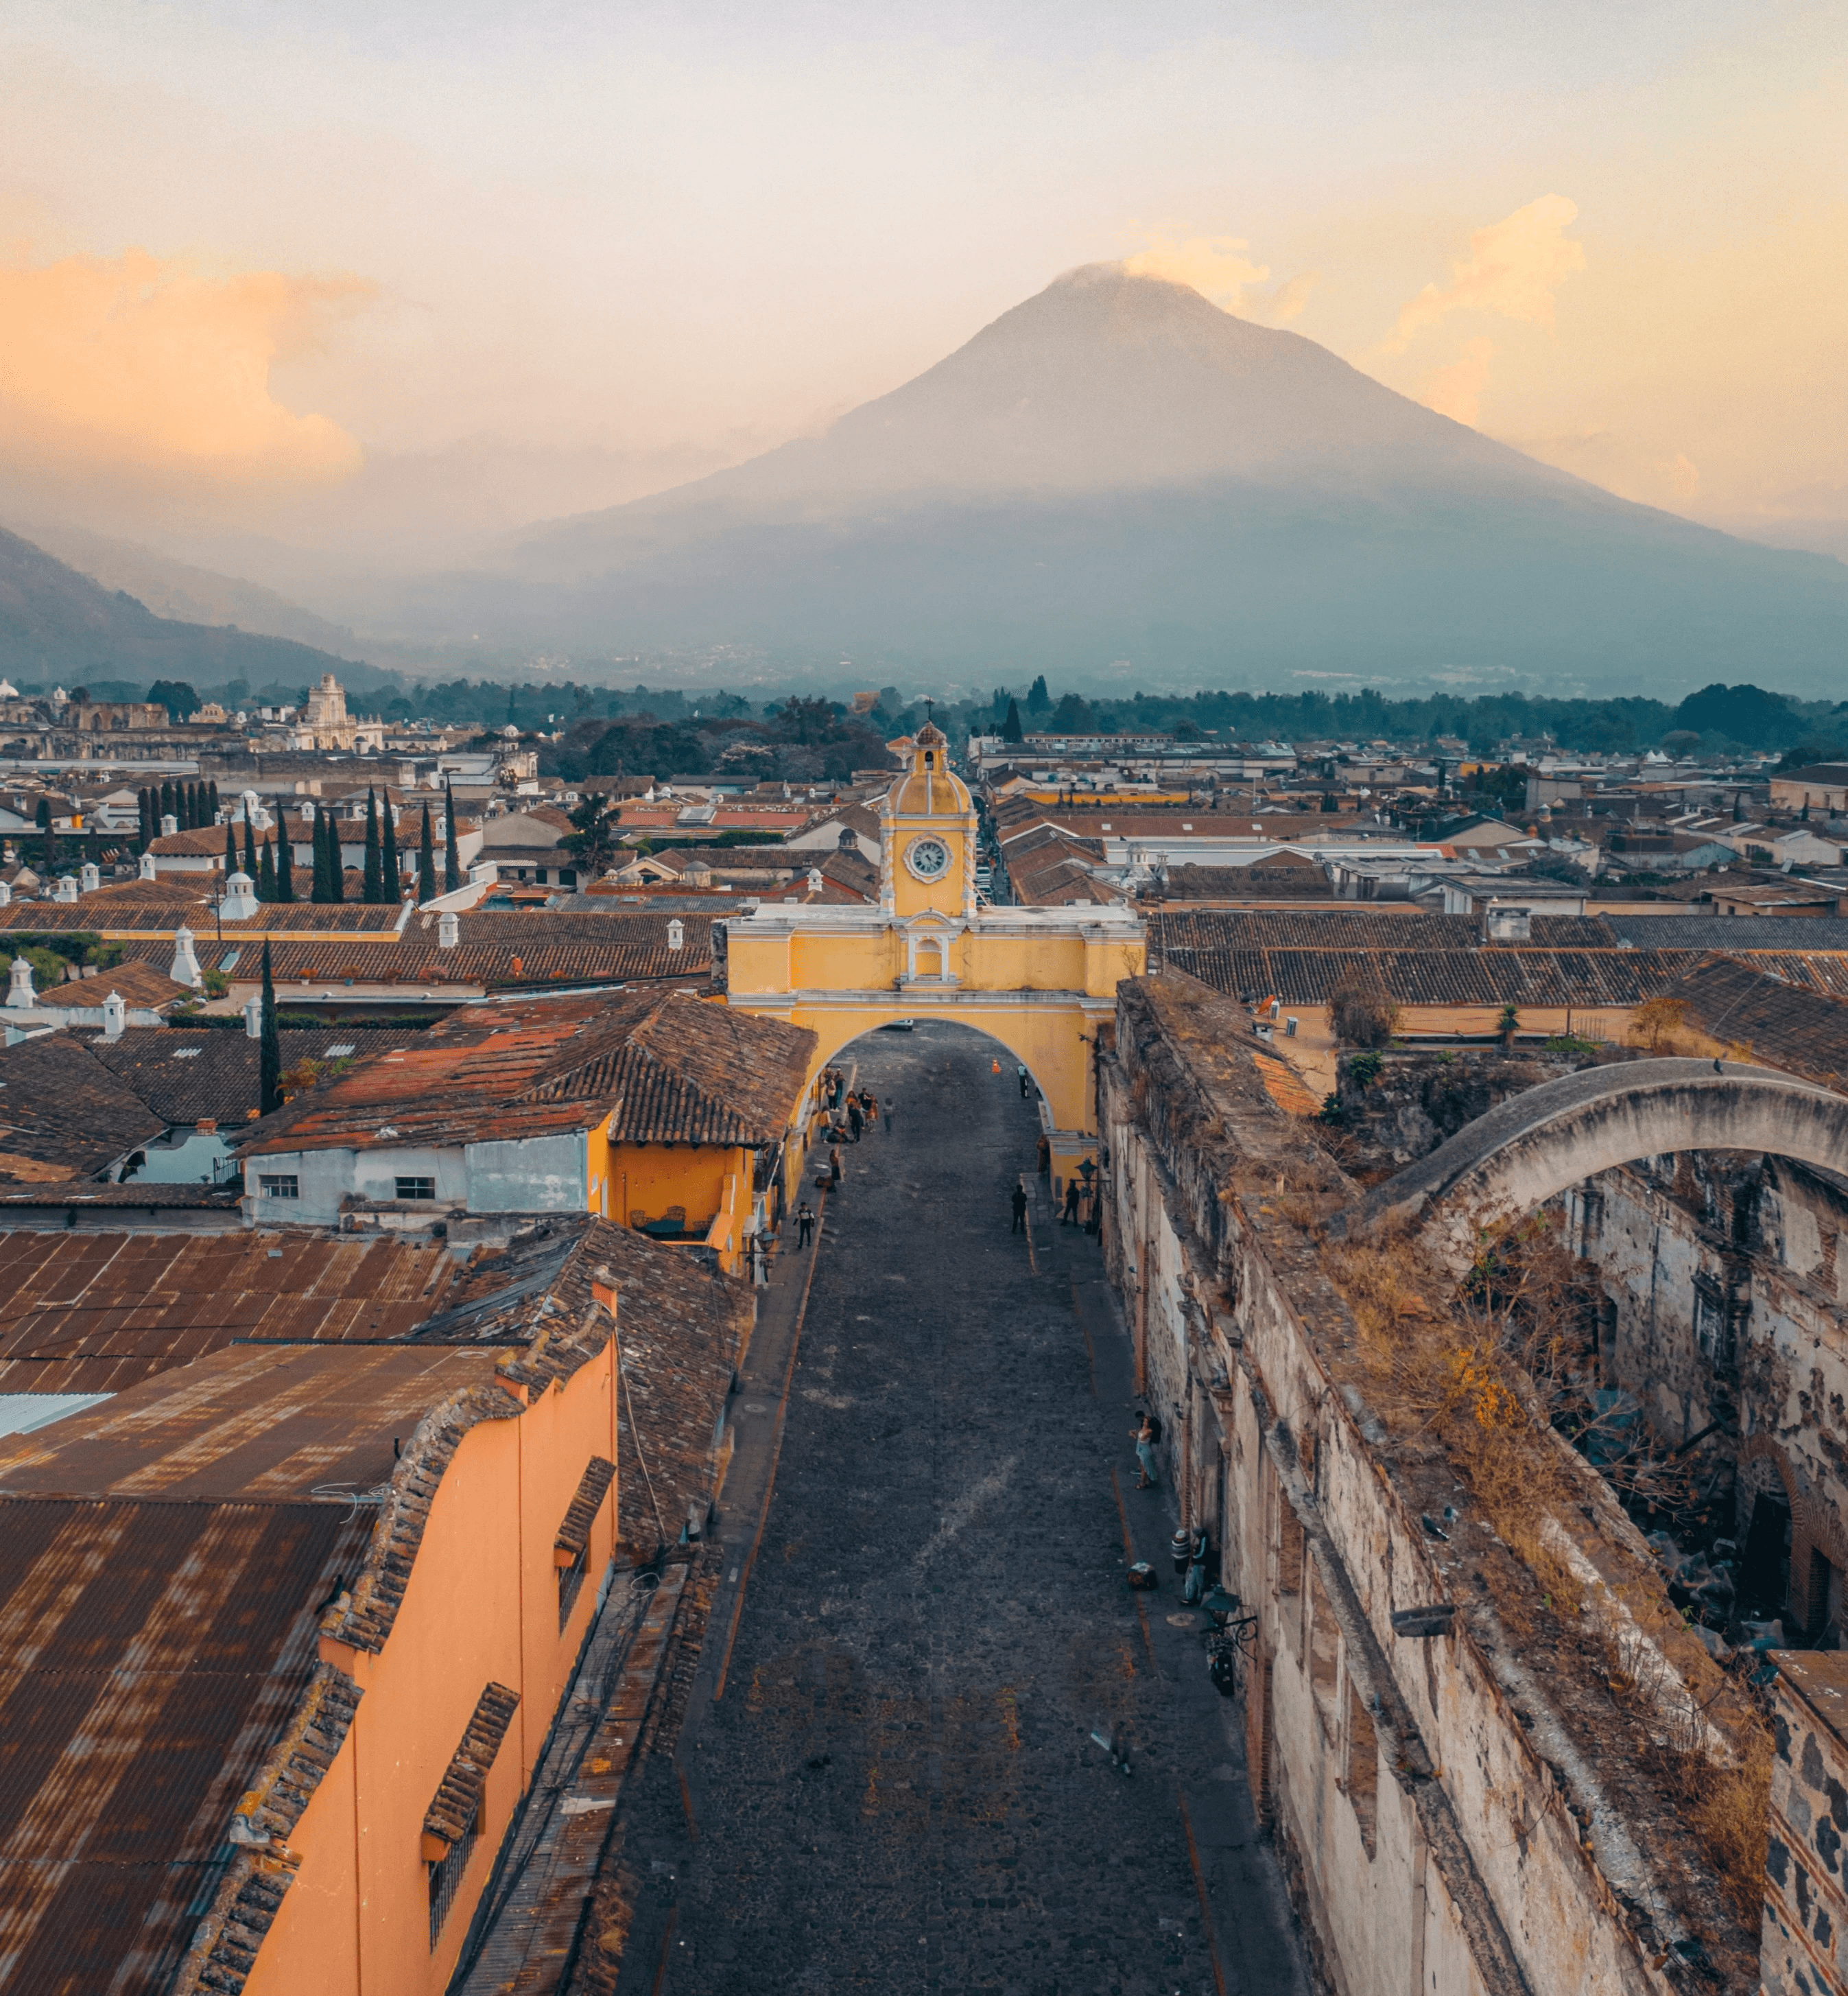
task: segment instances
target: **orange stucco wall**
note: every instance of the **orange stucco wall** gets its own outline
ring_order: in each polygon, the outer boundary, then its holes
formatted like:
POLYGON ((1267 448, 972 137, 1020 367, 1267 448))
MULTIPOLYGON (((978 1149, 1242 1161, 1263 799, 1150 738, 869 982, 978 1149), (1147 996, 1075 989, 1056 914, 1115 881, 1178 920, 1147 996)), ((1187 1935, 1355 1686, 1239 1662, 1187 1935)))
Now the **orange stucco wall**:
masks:
POLYGON ((558 1628, 555 1536, 592 1455, 616 1460, 613 1344, 562 1387, 553 1386, 515 1418, 482 1423, 466 1433, 438 1488, 404 1599, 383 1654, 328 1650, 365 1688, 352 1731, 290 1838, 303 1861, 246 1984, 249 1996, 441 1996, 500 1842, 535 1764, 594 1609, 597 1584, 616 1541, 617 1494, 613 1486, 593 1530, 586 1578, 565 1629, 558 1628), (420 1846, 422 1820, 484 1687, 492 1681, 519 1690, 521 1702, 487 1780, 484 1826, 435 1950, 429 1946, 428 1876, 420 1846))
POLYGON ((589 1133, 589 1166, 591 1210, 619 1223, 627 1225, 630 1212, 641 1209, 652 1220, 676 1204, 685 1209, 688 1228, 702 1228, 721 1213, 732 1216, 718 1243, 723 1266, 735 1273, 740 1260, 743 1225, 751 1210, 752 1155, 747 1148, 715 1145, 612 1144, 601 1127, 589 1133))

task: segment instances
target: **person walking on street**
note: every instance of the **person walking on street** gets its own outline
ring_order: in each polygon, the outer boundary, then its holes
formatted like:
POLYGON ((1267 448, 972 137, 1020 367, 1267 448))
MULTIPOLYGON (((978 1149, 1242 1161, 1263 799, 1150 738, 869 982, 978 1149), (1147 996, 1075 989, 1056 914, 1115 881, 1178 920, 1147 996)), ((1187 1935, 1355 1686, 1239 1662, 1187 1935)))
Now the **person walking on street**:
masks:
POLYGON ((795 1216, 799 1228, 798 1249, 805 1248, 810 1244, 816 1220, 816 1214, 805 1198, 799 1206, 795 1216))
POLYGON ((1018 1066, 1017 1073, 1020 1094, 1022 1100, 1029 1099, 1030 1089, 1029 1072, 1025 1064, 1018 1066))
POLYGON ((1028 1202, 1025 1189, 1017 1181, 1011 1195, 1013 1221, 1010 1232, 1025 1232, 1025 1219, 1028 1202))
POLYGON ((847 1113, 851 1141, 857 1143, 860 1140, 864 1120, 859 1097, 856 1095, 848 1097, 847 1113))
POLYGON ((868 1126, 878 1124, 880 1112, 880 1106, 875 1095, 870 1090, 863 1091, 863 1107, 866 1121, 868 1126))
POLYGON ((1141 1471, 1136 1488, 1156 1488, 1159 1480, 1156 1471, 1156 1447, 1160 1439, 1160 1423, 1152 1412, 1143 1412, 1138 1427, 1132 1430, 1141 1471))
POLYGON ((888 1096, 883 1106, 881 1119, 884 1131, 888 1137, 892 1132, 895 1115, 895 1099, 888 1096))
POLYGON ((836 1144, 831 1146, 829 1154, 829 1171, 830 1187, 837 1190, 842 1181, 842 1165, 840 1147, 836 1144))
POLYGON ((1036 1168, 1041 1178, 1050 1178, 1051 1151, 1049 1138, 1043 1134, 1038 1140, 1036 1168))
POLYGON ((1067 1182, 1060 1222, 1061 1225, 1077 1224, 1080 1192, 1080 1182, 1075 1175, 1067 1182))

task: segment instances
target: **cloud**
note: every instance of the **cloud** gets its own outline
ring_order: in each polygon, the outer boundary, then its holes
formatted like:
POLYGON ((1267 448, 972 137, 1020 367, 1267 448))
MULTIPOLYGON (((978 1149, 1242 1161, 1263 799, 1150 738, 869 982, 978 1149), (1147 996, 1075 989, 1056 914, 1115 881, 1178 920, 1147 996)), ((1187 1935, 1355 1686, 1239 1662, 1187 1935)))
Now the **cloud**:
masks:
POLYGON ((1279 325, 1300 315, 1320 278, 1319 270, 1303 272, 1264 293, 1256 289, 1270 282, 1270 268, 1249 260, 1249 240, 1228 236, 1174 239, 1158 237, 1150 247, 1126 260, 1123 267, 1130 274, 1152 276, 1188 285, 1228 312, 1279 325))
POLYGON ((1481 394, 1486 384, 1496 349, 1492 342, 1486 337, 1476 337, 1467 342, 1460 357, 1451 364, 1436 370, 1427 380, 1420 398, 1427 408, 1472 428, 1477 425, 1481 394))
POLYGON ((273 363, 315 349, 333 320, 372 296, 372 287, 357 277, 307 278, 270 271, 211 275, 187 260, 164 260, 134 249, 112 260, 74 255, 44 265, 0 267, 0 465, 8 471, 103 477, 152 486, 289 487, 338 482, 359 470, 363 456, 358 442, 327 416, 294 413, 277 399, 270 384, 273 363))
POLYGON ((1126 260, 1124 267, 1130 274, 1156 277, 1190 286, 1228 311, 1238 309, 1245 291, 1269 280, 1269 267, 1253 263, 1243 253, 1250 248, 1247 239, 1225 236, 1192 238, 1180 242, 1159 238, 1148 249, 1126 260))
POLYGON ((1265 315, 1273 324, 1284 325, 1298 316, 1304 308, 1321 275, 1318 270, 1309 270, 1293 277, 1276 290, 1266 301, 1265 315))
POLYGON ((1552 325, 1554 291, 1566 277, 1586 268, 1584 248, 1562 233, 1578 216, 1575 204, 1562 196, 1547 194, 1472 235, 1469 256, 1454 263, 1451 283, 1442 287, 1430 284, 1401 308, 1387 352, 1403 352, 1414 336, 1458 311, 1484 311, 1513 320, 1552 325))

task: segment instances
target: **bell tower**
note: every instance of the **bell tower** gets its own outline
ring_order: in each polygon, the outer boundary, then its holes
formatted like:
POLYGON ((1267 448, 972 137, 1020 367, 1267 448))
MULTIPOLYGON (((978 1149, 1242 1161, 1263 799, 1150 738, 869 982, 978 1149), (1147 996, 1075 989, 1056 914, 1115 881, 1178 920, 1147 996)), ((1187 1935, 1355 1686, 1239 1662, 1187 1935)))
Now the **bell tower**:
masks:
POLYGON ((956 923, 970 919, 975 913, 974 867, 977 838, 977 817, 969 790, 947 768, 947 739, 929 720, 915 737, 888 745, 905 758, 907 768, 890 787, 881 815, 881 908, 902 922, 931 913, 956 923))

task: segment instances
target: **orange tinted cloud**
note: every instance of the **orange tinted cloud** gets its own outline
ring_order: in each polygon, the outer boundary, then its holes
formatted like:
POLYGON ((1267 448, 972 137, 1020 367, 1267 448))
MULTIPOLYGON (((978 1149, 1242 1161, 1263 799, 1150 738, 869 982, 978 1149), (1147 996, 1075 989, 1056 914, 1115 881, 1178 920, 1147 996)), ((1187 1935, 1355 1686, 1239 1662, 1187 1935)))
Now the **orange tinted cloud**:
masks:
POLYGON ((1455 263, 1448 285, 1428 284, 1401 308, 1387 351, 1403 352, 1414 336, 1458 310, 1486 311, 1513 320, 1552 325, 1554 291, 1565 277, 1586 268, 1583 246, 1565 239, 1563 231, 1578 219, 1577 206, 1563 196, 1548 194, 1472 235, 1469 256, 1455 263))
POLYGON ((1269 267, 1253 263, 1243 254, 1250 246, 1246 239, 1217 236, 1194 238, 1180 242, 1159 237, 1151 247, 1126 260, 1124 267, 1131 274, 1156 277, 1190 286, 1225 310, 1236 310, 1245 290, 1269 280, 1269 267))
POLYGON ((1494 343, 1484 336, 1469 340, 1458 361, 1438 370, 1426 380, 1421 397, 1426 406, 1462 424, 1473 427, 1477 424, 1481 394, 1486 384, 1495 350, 1494 343))
POLYGON ((270 271, 213 277, 190 263, 132 250, 112 260, 76 256, 36 267, 0 267, 0 461, 7 469, 101 474, 159 484, 282 487, 339 481, 359 470, 363 456, 358 442, 327 416, 296 414, 276 399, 270 384, 272 364, 315 346, 332 318, 371 296, 371 287, 356 277, 304 278, 270 271))

